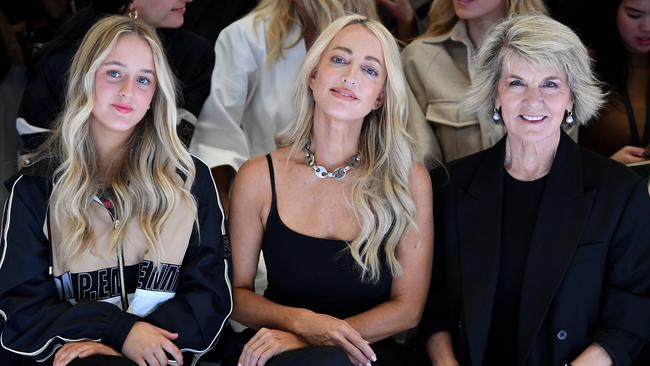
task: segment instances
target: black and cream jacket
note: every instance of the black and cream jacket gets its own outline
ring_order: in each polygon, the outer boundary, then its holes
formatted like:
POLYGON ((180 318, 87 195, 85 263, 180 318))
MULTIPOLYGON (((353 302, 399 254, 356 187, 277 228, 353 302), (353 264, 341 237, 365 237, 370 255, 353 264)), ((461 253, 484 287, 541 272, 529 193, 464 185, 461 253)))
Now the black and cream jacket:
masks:
POLYGON ((84 340, 100 341, 121 352, 124 341, 135 321, 144 321, 180 335, 174 342, 185 355, 195 361, 214 346, 226 320, 232 311, 232 298, 229 277, 230 249, 226 234, 225 218, 209 168, 195 157, 196 177, 191 192, 197 204, 198 226, 188 204, 179 198, 161 233, 162 253, 160 265, 155 266, 137 221, 120 223, 98 198, 92 204, 90 221, 95 235, 94 249, 69 261, 64 272, 56 254, 56 246, 65 240, 60 229, 48 215, 48 204, 55 199, 51 193, 52 170, 43 163, 20 172, 5 184, 11 193, 5 204, 0 245, 0 323, 4 320, 0 339, 2 347, 12 352, 41 361, 48 359, 65 342, 84 340), (108 255, 110 233, 117 225, 128 225, 126 239, 118 253, 108 255))

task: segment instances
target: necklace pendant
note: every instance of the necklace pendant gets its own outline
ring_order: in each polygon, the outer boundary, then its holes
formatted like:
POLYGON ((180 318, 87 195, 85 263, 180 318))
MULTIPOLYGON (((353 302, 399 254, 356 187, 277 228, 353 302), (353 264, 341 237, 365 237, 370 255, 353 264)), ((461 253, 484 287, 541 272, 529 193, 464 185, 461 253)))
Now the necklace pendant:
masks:
POLYGON ((328 177, 330 173, 327 171, 325 167, 319 165, 315 165, 317 166, 314 166, 314 173, 318 178, 323 179, 328 177))

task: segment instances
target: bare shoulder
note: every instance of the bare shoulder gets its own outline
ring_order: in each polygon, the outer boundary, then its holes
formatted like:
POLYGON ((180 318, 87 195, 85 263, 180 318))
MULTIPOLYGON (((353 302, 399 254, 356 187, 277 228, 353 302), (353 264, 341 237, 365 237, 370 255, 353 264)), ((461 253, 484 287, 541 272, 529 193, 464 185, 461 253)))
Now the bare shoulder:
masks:
POLYGON ((426 195, 431 196, 432 189, 431 180, 429 173, 423 163, 414 162, 411 168, 409 176, 409 188, 415 198, 425 198, 426 195))
POLYGON ((238 171, 236 176, 244 179, 251 178, 256 179, 261 174, 266 174, 268 177, 268 168, 267 159, 265 155, 258 155, 253 157, 248 160, 242 165, 238 171))
POLYGON ((271 197, 270 176, 267 160, 265 155, 259 155, 248 160, 241 166, 236 175, 234 181, 232 195, 234 200, 239 196, 245 197, 248 199, 264 199, 266 196, 271 197))

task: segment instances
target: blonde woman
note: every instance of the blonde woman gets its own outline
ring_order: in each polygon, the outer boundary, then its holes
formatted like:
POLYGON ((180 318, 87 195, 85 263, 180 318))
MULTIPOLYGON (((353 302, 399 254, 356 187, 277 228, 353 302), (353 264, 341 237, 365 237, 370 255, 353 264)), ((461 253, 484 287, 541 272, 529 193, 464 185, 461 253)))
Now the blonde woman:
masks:
POLYGON ((459 106, 476 73, 474 61, 477 49, 481 46, 484 36, 490 28, 504 17, 527 14, 542 14, 546 12, 542 0, 478 0, 474 1, 454 0, 433 0, 429 14, 429 25, 422 37, 414 41, 403 50, 402 57, 406 77, 414 96, 409 102, 409 124, 428 124, 435 135, 430 151, 438 160, 451 161, 488 148, 498 141, 505 133, 502 125, 496 124, 490 119, 480 118, 478 116, 459 112, 459 106))
POLYGON ((377 22, 357 15, 339 18, 326 28, 310 49, 298 74, 296 106, 299 113, 293 124, 279 138, 280 148, 270 154, 251 159, 242 166, 234 183, 230 227, 233 246, 234 293, 236 303, 233 318, 254 330, 239 359, 240 365, 318 365, 367 364, 388 365, 408 363, 409 357, 390 336, 416 325, 422 311, 428 285, 432 254, 431 182, 424 166, 413 161, 412 141, 405 130, 407 94, 396 43, 388 31, 377 22), (254 278, 261 249, 268 267, 268 288, 262 297, 254 292, 254 278))
POLYGON ((208 168, 186 152, 175 131, 176 108, 173 76, 154 29, 125 17, 113 16, 97 22, 85 36, 71 65, 65 106, 52 136, 44 146, 8 184, 11 191, 4 214, 0 263, 0 311, 6 323, 1 337, 2 346, 13 353, 43 361, 54 355, 53 365, 96 363, 104 365, 166 365, 168 361, 195 360, 212 347, 232 307, 223 241, 224 221, 217 194, 208 168))
POLYGON ((374 0, 263 0, 250 14, 232 24, 221 32, 215 46, 216 59, 211 82, 211 92, 201 111, 191 145, 190 150, 205 161, 212 169, 226 209, 229 205, 228 189, 232 176, 246 160, 255 155, 268 153, 276 149, 275 134, 284 129, 297 114, 297 110, 290 95, 298 76, 298 71, 307 51, 320 32, 335 19, 347 13, 357 13, 372 19, 378 19, 374 0))

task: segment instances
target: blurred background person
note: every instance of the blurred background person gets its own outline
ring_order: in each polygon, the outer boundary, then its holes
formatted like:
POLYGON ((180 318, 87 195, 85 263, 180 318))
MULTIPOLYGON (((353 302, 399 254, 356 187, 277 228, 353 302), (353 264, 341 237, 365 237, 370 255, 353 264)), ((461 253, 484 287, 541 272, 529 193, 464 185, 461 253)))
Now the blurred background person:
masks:
POLYGON ((650 0, 607 0, 606 20, 601 25, 602 33, 594 45, 594 55, 597 61, 597 72, 609 88, 608 101, 600 117, 581 129, 579 141, 582 145, 620 162, 626 164, 635 163, 650 159, 644 152, 644 148, 650 144, 650 116, 648 112, 650 57, 650 0))
MULTIPOLYGON (((0 136, 0 181, 4 182, 16 171, 18 150, 20 142, 14 126, 21 94, 26 83, 25 72, 25 58, 9 22, 0 11, 0 123, 2 124, 0 136)), ((0 202, 7 198, 7 193, 5 189, 0 189, 0 202)))

